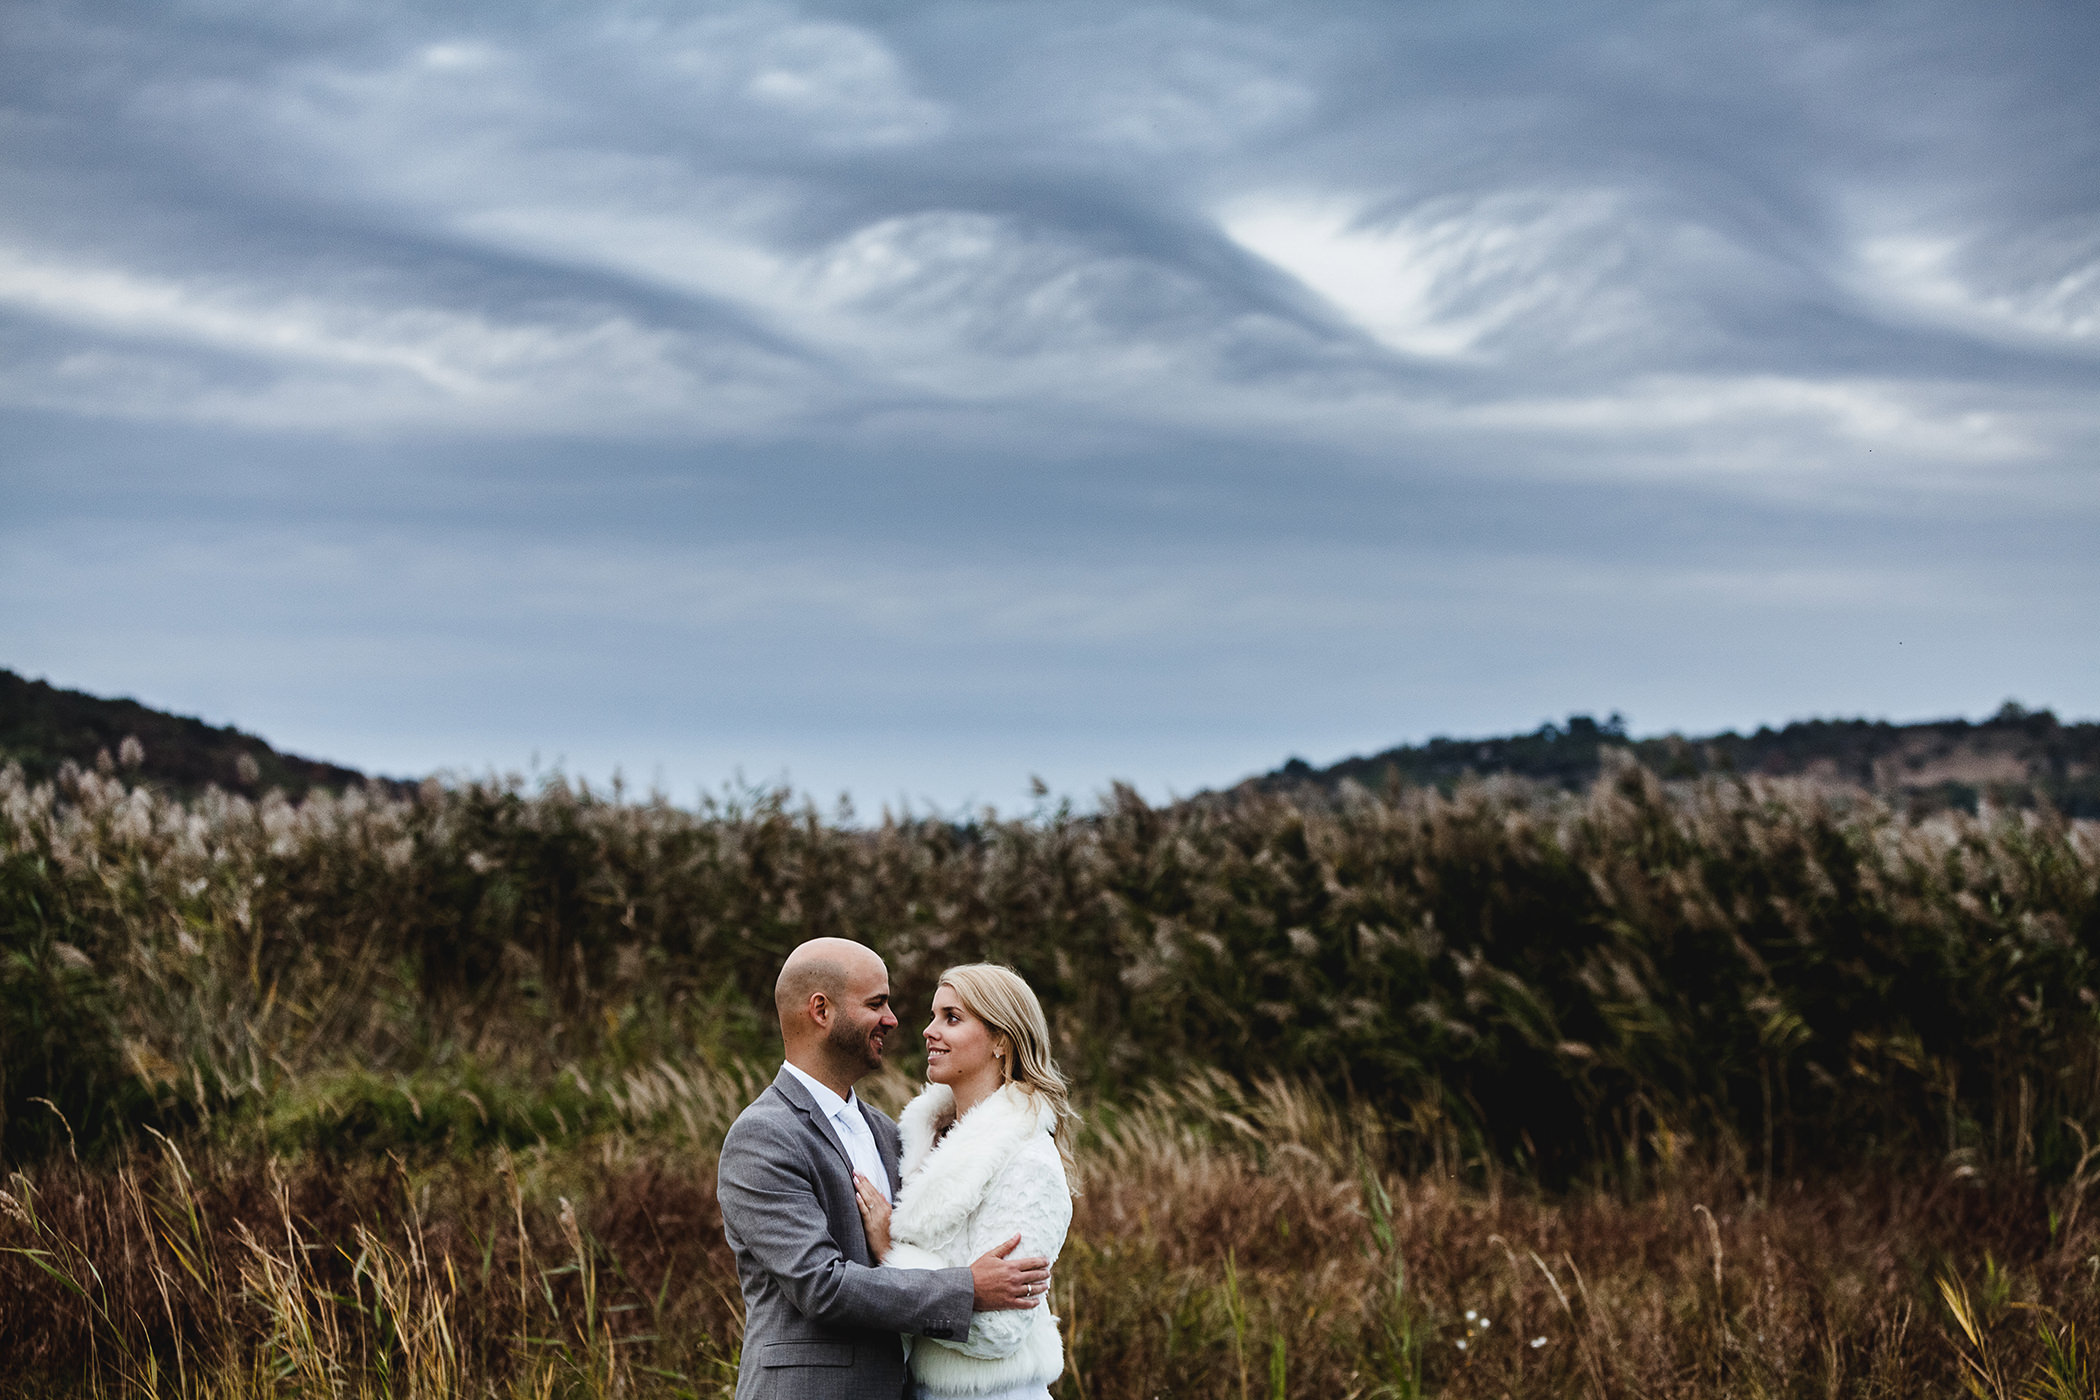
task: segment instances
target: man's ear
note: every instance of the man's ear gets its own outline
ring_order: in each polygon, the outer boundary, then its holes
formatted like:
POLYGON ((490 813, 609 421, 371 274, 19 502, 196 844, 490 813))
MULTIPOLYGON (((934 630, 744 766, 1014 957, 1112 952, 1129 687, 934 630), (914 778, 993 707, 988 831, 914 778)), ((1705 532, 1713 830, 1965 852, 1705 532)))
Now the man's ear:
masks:
POLYGON ((827 1029, 833 1008, 827 995, 822 992, 813 992, 805 1005, 805 1009, 818 1027, 827 1029))

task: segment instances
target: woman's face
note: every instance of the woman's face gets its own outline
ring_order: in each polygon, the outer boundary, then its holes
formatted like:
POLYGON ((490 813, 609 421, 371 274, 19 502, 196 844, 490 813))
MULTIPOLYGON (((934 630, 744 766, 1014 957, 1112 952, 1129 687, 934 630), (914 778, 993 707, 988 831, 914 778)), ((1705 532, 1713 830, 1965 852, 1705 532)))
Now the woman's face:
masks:
POLYGON ((1001 1078, 1001 1067, 992 1033, 987 1024, 966 1010, 952 988, 943 983, 934 994, 932 1017, 923 1034, 927 1048, 927 1079, 954 1088, 986 1081, 995 1088, 1001 1078))

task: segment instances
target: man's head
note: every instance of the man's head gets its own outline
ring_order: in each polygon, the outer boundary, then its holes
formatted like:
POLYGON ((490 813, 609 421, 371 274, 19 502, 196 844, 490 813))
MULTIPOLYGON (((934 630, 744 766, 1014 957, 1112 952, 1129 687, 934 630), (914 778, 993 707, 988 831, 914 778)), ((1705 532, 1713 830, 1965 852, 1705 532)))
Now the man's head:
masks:
POLYGON ((787 958, 776 982, 776 1006, 788 1061, 844 1095, 858 1079, 880 1067, 886 1034, 899 1023, 890 1008, 887 969, 879 956, 863 945, 839 938, 819 938, 800 945, 787 958))

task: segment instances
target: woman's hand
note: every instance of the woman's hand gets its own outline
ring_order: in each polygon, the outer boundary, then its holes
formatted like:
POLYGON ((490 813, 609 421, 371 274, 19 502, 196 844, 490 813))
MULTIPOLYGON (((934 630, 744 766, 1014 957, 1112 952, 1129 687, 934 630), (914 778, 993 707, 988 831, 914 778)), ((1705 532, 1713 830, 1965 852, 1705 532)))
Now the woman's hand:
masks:
POLYGON ((891 1206, 871 1180, 859 1172, 854 1172, 854 1180, 856 1196, 871 1257, 879 1263, 890 1250, 890 1234, 891 1206))

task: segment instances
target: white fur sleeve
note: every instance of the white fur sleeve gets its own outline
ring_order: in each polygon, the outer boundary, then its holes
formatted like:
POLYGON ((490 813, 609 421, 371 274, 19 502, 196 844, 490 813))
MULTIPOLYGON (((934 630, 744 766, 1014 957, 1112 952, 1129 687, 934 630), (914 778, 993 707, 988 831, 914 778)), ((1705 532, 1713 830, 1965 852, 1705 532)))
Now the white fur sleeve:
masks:
MULTIPOLYGON (((991 1183, 982 1206, 971 1216, 968 1251, 973 1260, 1019 1233, 1021 1241, 1009 1258, 1041 1256, 1056 1263, 1072 1218, 1071 1198, 1060 1157, 1046 1138, 1016 1156, 991 1183)), ((973 1313, 967 1338, 958 1343, 940 1343, 982 1360, 1009 1357, 1020 1348, 1035 1318, 1031 1309, 973 1313)))

